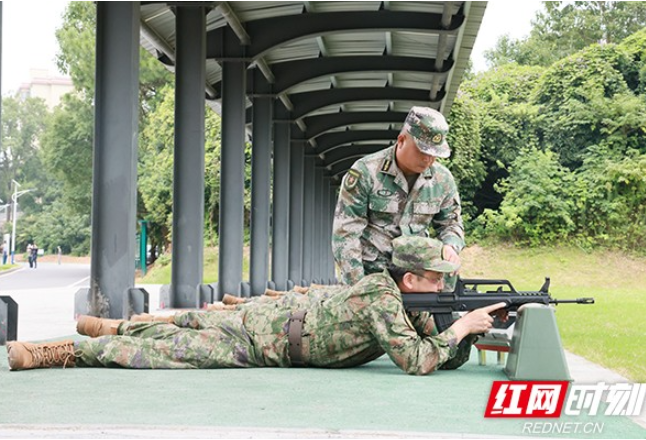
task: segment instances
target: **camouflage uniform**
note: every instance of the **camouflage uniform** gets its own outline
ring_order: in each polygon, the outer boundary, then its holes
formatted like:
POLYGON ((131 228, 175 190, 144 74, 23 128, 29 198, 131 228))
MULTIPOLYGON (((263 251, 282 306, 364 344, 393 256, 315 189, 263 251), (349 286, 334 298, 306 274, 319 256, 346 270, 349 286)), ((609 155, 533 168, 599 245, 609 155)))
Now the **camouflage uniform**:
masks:
POLYGON ((276 367, 287 367, 291 365, 288 353, 288 322, 292 312, 305 308, 307 312, 302 334, 303 358, 307 366, 333 368, 350 367, 364 364, 386 353, 401 369, 410 374, 428 374, 438 368, 456 368, 468 360, 472 338, 468 338, 458 345, 454 332, 450 329, 438 335, 431 317, 418 315, 408 318, 404 310, 401 294, 396 284, 386 271, 366 277, 354 287, 328 295, 301 295, 285 301, 257 302, 240 305, 239 310, 228 312, 186 312, 175 315, 175 324, 140 322, 124 322, 118 327, 119 336, 104 336, 75 343, 76 367, 176 368, 276 367))
POLYGON ((453 177, 446 167, 435 163, 420 175, 410 191, 405 177, 395 162, 395 147, 391 147, 358 160, 346 175, 339 195, 335 213, 332 244, 335 260, 340 269, 344 284, 355 284, 366 274, 382 271, 390 260, 392 251, 391 239, 404 235, 428 236, 430 226, 436 229, 438 238, 444 243, 451 245, 459 252, 465 245, 459 194, 453 177))

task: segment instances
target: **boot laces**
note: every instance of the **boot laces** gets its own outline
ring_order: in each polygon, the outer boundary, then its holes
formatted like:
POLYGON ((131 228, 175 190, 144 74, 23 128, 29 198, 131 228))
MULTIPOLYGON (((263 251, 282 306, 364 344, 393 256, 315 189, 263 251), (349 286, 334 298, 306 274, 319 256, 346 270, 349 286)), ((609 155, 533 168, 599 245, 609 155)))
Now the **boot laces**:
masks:
POLYGON ((30 353, 33 357, 35 364, 43 367, 62 366, 64 369, 68 363, 73 363, 75 358, 73 346, 73 343, 69 342, 70 343, 56 344, 49 344, 27 348, 30 353))

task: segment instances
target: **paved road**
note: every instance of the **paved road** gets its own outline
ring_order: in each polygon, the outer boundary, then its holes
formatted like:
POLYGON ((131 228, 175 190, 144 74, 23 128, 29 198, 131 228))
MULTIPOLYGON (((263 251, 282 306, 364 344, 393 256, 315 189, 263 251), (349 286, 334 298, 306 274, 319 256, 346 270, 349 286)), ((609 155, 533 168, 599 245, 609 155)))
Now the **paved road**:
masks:
POLYGON ((90 264, 73 264, 39 263, 37 269, 30 269, 28 264, 22 264, 20 269, 6 274, 0 274, 0 294, 9 296, 18 303, 18 338, 24 340, 35 340, 51 338, 55 335, 69 335, 75 333, 74 309, 74 294, 79 288, 89 286, 90 264))
POLYGON ((20 290, 47 289, 60 288, 85 287, 89 286, 90 264, 75 264, 69 263, 59 265, 55 263, 39 263, 37 269, 30 269, 28 264, 23 264, 19 270, 11 272, 7 274, 0 274, 0 292, 12 292, 20 290))

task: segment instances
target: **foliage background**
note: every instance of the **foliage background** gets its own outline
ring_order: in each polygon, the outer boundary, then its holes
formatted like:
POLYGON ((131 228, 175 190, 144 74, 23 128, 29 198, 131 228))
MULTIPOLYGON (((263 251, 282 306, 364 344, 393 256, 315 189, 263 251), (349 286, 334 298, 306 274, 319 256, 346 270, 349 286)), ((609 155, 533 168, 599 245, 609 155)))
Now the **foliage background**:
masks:
MULTIPOLYGON (((447 163, 459 184, 469 242, 493 240, 533 246, 569 243, 586 249, 596 247, 615 248, 643 254, 646 242, 646 63, 646 4, 642 2, 546 2, 535 18, 530 36, 516 41, 504 36, 487 56, 490 67, 486 72, 468 74, 451 109, 449 141, 454 153, 447 163)), ((77 93, 68 96, 50 113, 39 99, 4 98, 0 158, 0 199, 10 200, 12 178, 34 191, 20 198, 22 214, 18 225, 18 250, 34 240, 49 253, 61 246, 65 253, 85 254, 89 252, 92 165, 95 4, 91 2, 70 2, 57 36, 60 48, 57 58, 60 71, 72 77, 77 93)), ((151 241, 157 253, 167 252, 171 244, 174 77, 143 49, 141 53, 138 217, 149 220, 151 241)), ((206 136, 205 238, 208 244, 216 244, 219 212, 220 118, 207 107, 206 136)), ((246 184, 249 188, 251 148, 247 147, 246 184)), ((248 192, 244 203, 249 214, 248 192)))

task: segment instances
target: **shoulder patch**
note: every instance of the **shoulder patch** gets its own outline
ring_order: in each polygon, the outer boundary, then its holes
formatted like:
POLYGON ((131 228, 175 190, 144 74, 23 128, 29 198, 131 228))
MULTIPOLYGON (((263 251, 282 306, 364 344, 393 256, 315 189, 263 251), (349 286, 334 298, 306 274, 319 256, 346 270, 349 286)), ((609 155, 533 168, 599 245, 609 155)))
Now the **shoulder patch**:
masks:
POLYGON ((391 167, 392 161, 391 159, 386 159, 383 163, 383 164, 380 171, 385 172, 389 171, 390 167, 391 167))
POLYGON ((355 188, 361 177, 361 173, 358 171, 354 169, 350 169, 346 175, 344 181, 344 188, 347 190, 351 190, 355 188))

